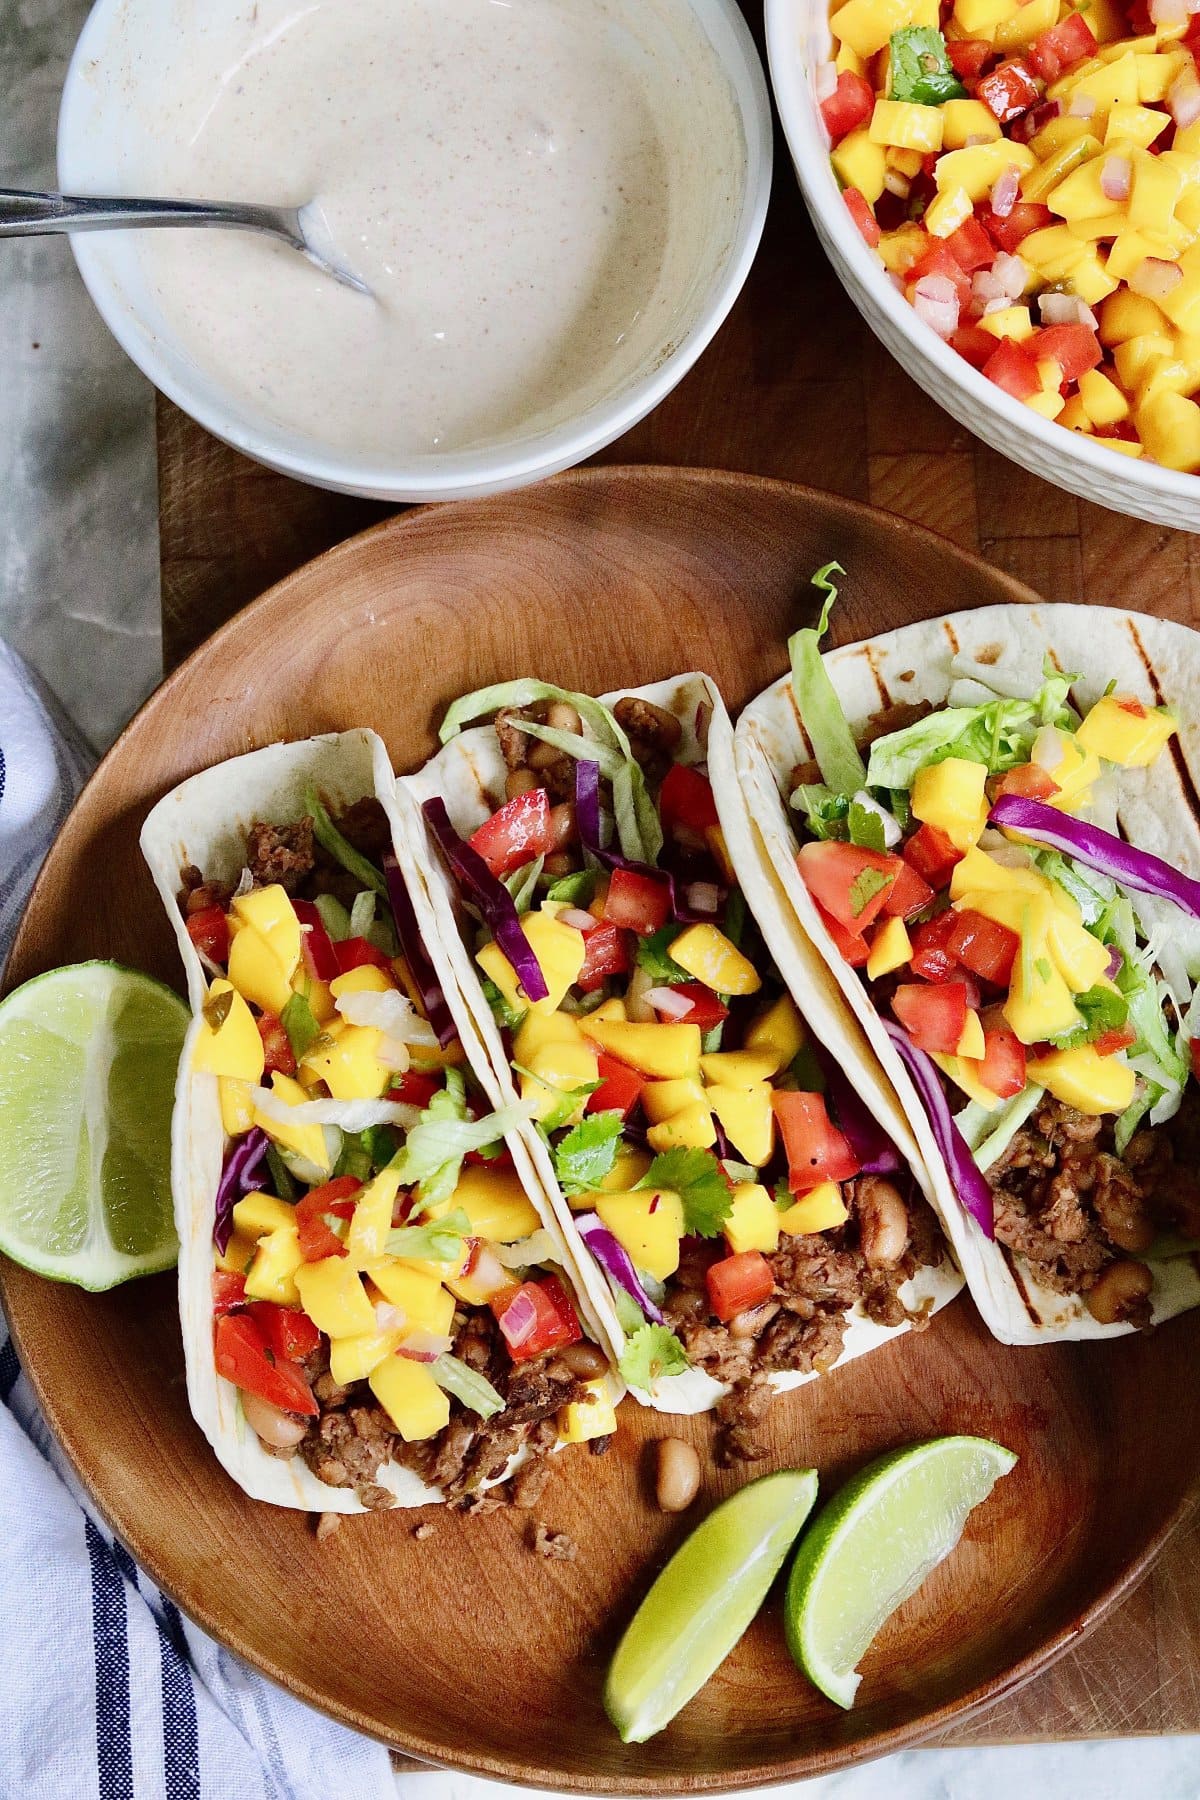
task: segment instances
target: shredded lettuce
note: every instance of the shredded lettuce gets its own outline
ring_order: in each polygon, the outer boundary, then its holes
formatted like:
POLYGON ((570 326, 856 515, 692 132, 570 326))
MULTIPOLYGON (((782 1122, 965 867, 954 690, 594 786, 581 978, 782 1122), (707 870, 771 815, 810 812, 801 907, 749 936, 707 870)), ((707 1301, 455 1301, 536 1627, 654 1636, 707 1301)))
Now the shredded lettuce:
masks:
POLYGON ((825 784, 837 795, 851 795, 867 785, 863 763, 841 704, 820 653, 820 641, 827 630, 831 609, 839 593, 831 575, 846 575, 842 566, 833 560, 813 575, 811 584, 826 596, 817 625, 794 632, 788 643, 793 695, 807 736, 825 784))
POLYGON ((470 1151, 483 1151, 503 1138, 504 1134, 529 1116, 525 1107, 511 1106, 474 1121, 467 1116, 465 1085, 460 1071, 451 1068, 446 1074, 446 1087, 433 1096, 393 1163, 404 1186, 417 1187, 422 1207, 431 1206, 451 1197, 458 1183, 463 1159, 470 1151))
POLYGON ((464 1210, 456 1209, 440 1218, 419 1226, 402 1226, 389 1231, 385 1247, 388 1255, 408 1259, 449 1262, 461 1254, 463 1239, 472 1233, 470 1219, 464 1210))
POLYGON ((314 786, 310 785, 305 790, 304 802, 306 811, 312 818, 314 835, 323 848, 365 887, 386 898, 387 888, 383 873, 372 862, 353 847, 333 823, 327 810, 319 799, 314 786))
POLYGON ((1041 1101, 1044 1091, 1040 1086, 1029 1082, 1023 1090, 998 1111, 990 1111, 971 1101, 955 1118, 955 1123, 971 1151, 977 1167, 985 1173, 1007 1148, 1016 1132, 1025 1122, 1041 1101))
POLYGON ((329 937, 334 943, 346 940, 352 935, 349 911, 332 895, 325 894, 318 896, 314 904, 329 937))
POLYGON ((1029 700, 1001 696, 978 705, 940 708, 914 724, 879 739, 872 745, 865 784, 871 788, 910 790, 920 768, 953 757, 984 763, 991 774, 999 774, 1028 761, 1037 732, 1048 723, 1070 732, 1076 723, 1066 701, 1074 676, 1062 674, 1047 661, 1042 688, 1029 700))
POLYGON ((531 909, 535 897, 537 884, 542 874, 545 859, 543 854, 508 876, 502 879, 512 898, 518 915, 526 913, 531 909))
POLYGON ((369 889, 364 889, 354 899, 350 913, 350 937, 366 937, 375 921, 377 895, 369 889))
POLYGON ((455 1356, 445 1352, 430 1366, 432 1375, 439 1386, 459 1400, 462 1405, 487 1420, 505 1409, 505 1400, 485 1377, 455 1356))

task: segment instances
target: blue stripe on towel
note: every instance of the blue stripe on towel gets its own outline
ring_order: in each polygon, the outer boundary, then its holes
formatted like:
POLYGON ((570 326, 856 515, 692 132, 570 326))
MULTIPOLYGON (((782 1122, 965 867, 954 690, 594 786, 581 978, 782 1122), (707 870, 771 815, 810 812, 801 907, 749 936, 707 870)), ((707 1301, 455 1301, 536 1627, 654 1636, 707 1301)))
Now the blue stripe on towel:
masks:
POLYGON ((114 1558, 91 1519, 85 1519, 85 1534, 91 1572, 94 1653, 96 1674, 95 1709, 99 1800, 134 1800, 130 1710, 130 1676, 124 1583, 114 1558))
POLYGON ((197 1715, 195 1697, 180 1614, 174 1604, 163 1597, 163 1619, 159 1624, 163 1723, 165 1800, 199 1800, 200 1790, 197 1715))

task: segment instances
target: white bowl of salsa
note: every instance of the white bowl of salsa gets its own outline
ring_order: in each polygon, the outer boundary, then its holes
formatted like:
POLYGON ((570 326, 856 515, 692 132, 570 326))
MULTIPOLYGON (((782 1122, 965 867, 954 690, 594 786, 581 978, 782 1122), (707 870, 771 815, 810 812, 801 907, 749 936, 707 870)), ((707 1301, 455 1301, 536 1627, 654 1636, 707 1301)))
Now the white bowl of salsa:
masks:
POLYGON ((299 10, 288 0, 97 0, 66 78, 59 130, 59 182, 66 192, 239 199, 294 205, 317 199, 339 258, 373 288, 370 300, 330 280, 283 244, 243 232, 184 230, 76 237, 74 251, 89 292, 115 337, 158 388, 217 436, 270 467, 334 490, 399 501, 470 497, 519 486, 582 460, 634 425, 676 385, 712 338, 740 290, 761 237, 771 177, 770 99, 755 47, 736 0, 456 0, 320 0, 299 10))

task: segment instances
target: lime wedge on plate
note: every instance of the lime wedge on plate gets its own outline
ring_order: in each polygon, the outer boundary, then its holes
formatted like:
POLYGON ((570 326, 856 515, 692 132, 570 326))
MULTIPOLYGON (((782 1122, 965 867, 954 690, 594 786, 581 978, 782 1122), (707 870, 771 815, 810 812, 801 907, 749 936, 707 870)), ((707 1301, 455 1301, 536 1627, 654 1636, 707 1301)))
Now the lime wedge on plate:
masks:
POLYGON ((654 1582, 620 1642, 609 1671, 604 1698, 605 1709, 625 1742, 642 1742, 664 1728, 705 1683, 748 1628, 813 1505, 817 1490, 817 1474, 811 1470, 786 1470, 759 1478, 721 1502, 683 1543, 654 1582))
POLYGON ((172 1214, 170 1175, 171 1118, 177 1067, 190 1017, 186 1005, 174 992, 145 975, 108 962, 92 962, 49 972, 26 983, 0 1003, 0 1250, 35 1273, 98 1291, 134 1277, 172 1266, 179 1252, 172 1214))
POLYGON ((855 1667, 884 1623, 958 1544, 968 1515, 1016 1463, 1016 1455, 990 1440, 959 1435, 926 1441, 889 1453, 868 1465, 822 1508, 801 1545, 789 1577, 785 1605, 786 1634, 793 1658, 813 1683, 841 1707, 851 1707, 860 1679, 855 1667))

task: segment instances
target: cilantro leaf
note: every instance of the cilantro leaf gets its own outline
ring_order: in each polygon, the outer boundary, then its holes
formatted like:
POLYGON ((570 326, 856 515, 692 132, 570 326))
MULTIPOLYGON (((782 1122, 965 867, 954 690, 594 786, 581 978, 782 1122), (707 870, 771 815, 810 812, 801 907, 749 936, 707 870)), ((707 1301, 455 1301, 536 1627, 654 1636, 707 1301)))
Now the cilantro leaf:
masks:
POLYGON ((890 39, 890 61, 891 75, 889 99, 935 106, 951 99, 963 98, 966 92, 950 62, 946 42, 940 31, 932 27, 906 27, 893 33, 890 39))
POLYGON ((1129 1005, 1125 996, 1111 987, 1098 985, 1075 996, 1075 1003, 1083 1021, 1082 1026, 1052 1041, 1060 1048, 1068 1048, 1092 1042, 1107 1032, 1122 1030, 1128 1021, 1129 1005))
POLYGON ((299 1063, 320 1035, 321 1028, 306 997, 297 991, 286 1004, 279 1018, 286 1032, 295 1060, 299 1063))
POLYGON ((618 1365, 620 1373, 629 1386, 651 1393, 660 1379, 686 1371, 689 1366, 684 1350, 672 1331, 666 1326, 643 1324, 628 1340, 618 1365))
POLYGON ((498 1026, 502 1029, 515 1030, 525 1015, 525 1008, 515 1008, 510 1005, 494 981, 489 977, 485 977, 481 984, 484 996, 492 1012, 498 1026))
POLYGON ((638 1189, 661 1189, 676 1193, 683 1207, 685 1235, 715 1236, 719 1234, 732 1209, 732 1193, 716 1156, 709 1150, 691 1147, 678 1147, 656 1156, 645 1176, 637 1184, 638 1189))
POLYGON ((868 867, 863 869, 850 886, 851 911, 855 918, 859 918, 874 897, 894 881, 895 877, 882 871, 868 867))
POLYGON ((598 1190, 613 1168, 623 1129, 623 1116, 615 1110, 591 1114, 573 1128, 554 1148, 555 1171, 564 1193, 570 1196, 598 1190))
POLYGON ((669 955, 669 945, 680 935, 682 927, 672 922, 650 936, 639 939, 636 956, 638 966, 646 970, 658 986, 689 981, 690 977, 669 955))
POLYGON ((886 849, 883 821, 879 813, 857 800, 852 800, 849 806, 848 821, 851 844, 867 848, 883 853, 886 849))
POLYGON ((786 1178, 781 1177, 776 1183, 773 1193, 774 1204, 780 1213, 787 1213, 796 1202, 796 1195, 792 1193, 788 1186, 786 1178))
POLYGON ((594 897, 597 878, 595 870, 581 870, 555 880, 548 888, 545 896, 548 901, 559 902, 586 910, 594 897))

